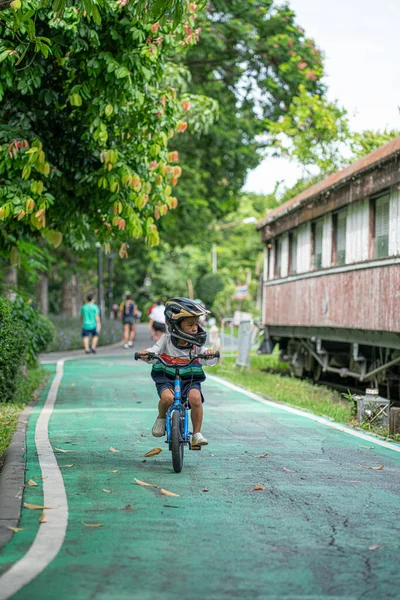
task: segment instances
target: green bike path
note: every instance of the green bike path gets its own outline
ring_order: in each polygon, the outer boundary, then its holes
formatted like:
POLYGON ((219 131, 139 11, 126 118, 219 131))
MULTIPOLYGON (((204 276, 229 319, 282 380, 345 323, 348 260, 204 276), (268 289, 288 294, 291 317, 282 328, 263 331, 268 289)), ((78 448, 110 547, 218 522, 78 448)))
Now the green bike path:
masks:
MULTIPOLYGON (((49 426, 49 438, 61 470, 67 496, 69 515, 65 538, 56 557, 41 573, 11 597, 17 600, 103 600, 110 599, 161 600, 203 598, 218 599, 382 599, 400 598, 398 562, 399 539, 400 454, 308 419, 250 399, 239 390, 232 390, 209 377, 204 387, 206 397, 204 431, 211 444, 199 452, 186 452, 183 472, 175 475, 165 441, 151 436, 157 400, 148 365, 135 363, 126 354, 65 362, 63 375, 49 426), (163 450, 159 455, 144 459, 144 453, 158 446, 163 450), (158 487, 144 487, 135 483, 136 478, 158 487), (173 497, 162 495, 161 488, 180 495, 173 497), (364 468, 384 465, 383 469, 364 468), (253 490, 258 483, 264 490, 253 490)), ((0 596, 3 575, 26 555, 39 529, 47 526, 39 523, 40 511, 23 508, 19 531, 0 553, 0 596)), ((27 479, 39 485, 25 488, 24 503, 43 504, 43 484, 35 444, 35 426, 49 389, 49 384, 29 421, 27 436, 27 479)), ((50 507, 45 514, 57 515, 57 507, 50 507)))

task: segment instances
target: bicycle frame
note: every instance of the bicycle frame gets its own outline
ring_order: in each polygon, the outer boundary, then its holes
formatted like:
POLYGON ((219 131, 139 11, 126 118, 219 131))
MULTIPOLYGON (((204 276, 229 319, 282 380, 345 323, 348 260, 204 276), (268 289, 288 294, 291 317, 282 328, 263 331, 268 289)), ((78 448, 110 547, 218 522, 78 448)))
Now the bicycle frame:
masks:
POLYGON ((166 416, 166 432, 167 438, 166 442, 169 443, 171 442, 171 429, 172 415, 174 411, 178 410, 183 416, 184 421, 183 426, 184 424, 182 435, 182 441, 184 444, 188 443, 190 448, 190 437, 191 433, 189 429, 188 408, 182 403, 181 386, 181 378, 179 372, 179 368, 178 365, 175 369, 174 392, 174 401, 168 410, 166 416))

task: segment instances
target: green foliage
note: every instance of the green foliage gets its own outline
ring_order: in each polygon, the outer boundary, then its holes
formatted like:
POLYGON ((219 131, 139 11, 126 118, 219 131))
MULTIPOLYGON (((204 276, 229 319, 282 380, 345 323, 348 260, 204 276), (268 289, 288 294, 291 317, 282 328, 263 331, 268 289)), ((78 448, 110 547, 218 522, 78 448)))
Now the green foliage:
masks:
MULTIPOLYGON (((157 245, 159 238, 156 220, 178 205, 172 191, 182 172, 177 163, 179 153, 170 151, 170 141, 176 133, 183 133, 188 126, 197 131, 210 124, 216 114, 216 104, 203 96, 193 97, 187 93, 187 74, 177 63, 179 56, 197 41, 196 15, 189 11, 185 22, 174 23, 166 18, 156 22, 141 18, 141 2, 119 3, 104 0, 99 7, 102 20, 84 18, 80 9, 67 6, 63 12, 56 14, 45 5, 33 5, 37 33, 49 41, 51 52, 40 54, 0 20, 0 55, 3 59, 0 75, 0 174, 3 184, 0 191, 0 217, 7 247, 14 246, 15 240, 41 237, 56 248, 63 240, 70 246, 81 250, 95 234, 104 244, 121 241, 120 256, 127 256, 129 239, 143 237, 149 245, 157 245)), ((175 11, 183 2, 156 2, 151 4, 155 10, 162 11, 167 5, 175 11)))
MULTIPOLYGON (((81 319, 77 317, 71 317, 50 315, 51 322, 55 330, 55 334, 54 338, 46 350, 49 352, 61 352, 83 348, 83 344, 81 335, 82 327, 81 319)), ((106 319, 102 323, 101 332, 99 338, 99 346, 113 344, 122 340, 122 326, 120 321, 111 321, 106 319)))
POLYGON ((26 360, 26 350, 25 346, 27 338, 26 332, 23 327, 20 321, 14 316, 11 303, 4 298, 0 298, 0 402, 7 402, 13 397, 19 378, 21 369, 26 360))
POLYGON ((396 130, 391 130, 377 131, 367 130, 360 133, 355 133, 351 136, 350 143, 350 148, 354 159, 360 158, 369 153, 400 135, 400 131, 396 130))
POLYGON ((205 95, 218 101, 220 108, 218 121, 200 138, 190 135, 180 138, 177 145, 183 165, 183 173, 179 187, 180 203, 176 215, 168 215, 161 223, 162 236, 172 244, 181 244, 182 230, 186 240, 197 241, 199 230, 205 229, 212 220, 225 219, 226 214, 236 209, 241 190, 247 173, 258 165, 265 150, 278 154, 286 153, 284 146, 274 146, 275 132, 273 126, 290 114, 302 129, 299 133, 302 149, 306 147, 307 140, 330 140, 343 125, 342 112, 333 104, 325 100, 325 88, 322 83, 323 65, 321 52, 297 24, 294 12, 285 4, 267 0, 229 0, 209 0, 206 11, 199 15, 198 22, 202 29, 199 43, 189 49, 185 62, 191 73, 190 92, 205 95), (307 115, 301 117, 301 110, 307 115))
POLYGON ((209 309, 212 308, 214 302, 217 295, 224 287, 224 283, 223 279, 220 274, 211 272, 205 275, 197 281, 196 286, 196 293, 202 300, 209 309))
POLYGON ((12 304, 12 314, 15 320, 21 324, 25 333, 26 339, 25 354, 30 364, 34 365, 37 359, 39 353, 45 351, 47 347, 52 341, 55 335, 55 329, 52 323, 45 317, 41 315, 37 309, 33 307, 31 303, 26 301, 22 296, 17 296, 15 300, 12 304))

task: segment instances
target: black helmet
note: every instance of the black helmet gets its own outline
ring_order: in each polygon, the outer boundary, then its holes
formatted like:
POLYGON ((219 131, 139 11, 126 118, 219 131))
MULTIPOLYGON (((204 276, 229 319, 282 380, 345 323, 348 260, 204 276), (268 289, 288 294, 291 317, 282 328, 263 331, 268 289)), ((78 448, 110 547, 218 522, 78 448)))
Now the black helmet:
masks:
POLYGON ((165 315, 166 322, 171 338, 173 344, 178 348, 178 340, 182 340, 199 347, 203 346, 206 340, 207 333, 198 325, 198 332, 194 334, 190 334, 183 331, 179 326, 183 319, 197 317, 211 313, 206 308, 190 299, 177 297, 166 302, 165 315))

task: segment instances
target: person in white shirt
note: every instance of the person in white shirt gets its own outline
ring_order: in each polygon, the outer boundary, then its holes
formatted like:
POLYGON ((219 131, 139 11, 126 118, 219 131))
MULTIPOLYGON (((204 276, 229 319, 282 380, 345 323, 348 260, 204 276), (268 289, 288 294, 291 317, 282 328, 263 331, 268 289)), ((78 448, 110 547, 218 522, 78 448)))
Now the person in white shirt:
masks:
POLYGON ((152 310, 149 316, 149 327, 151 335, 154 341, 158 341, 166 332, 165 315, 165 305, 161 299, 157 301, 156 306, 152 310))

